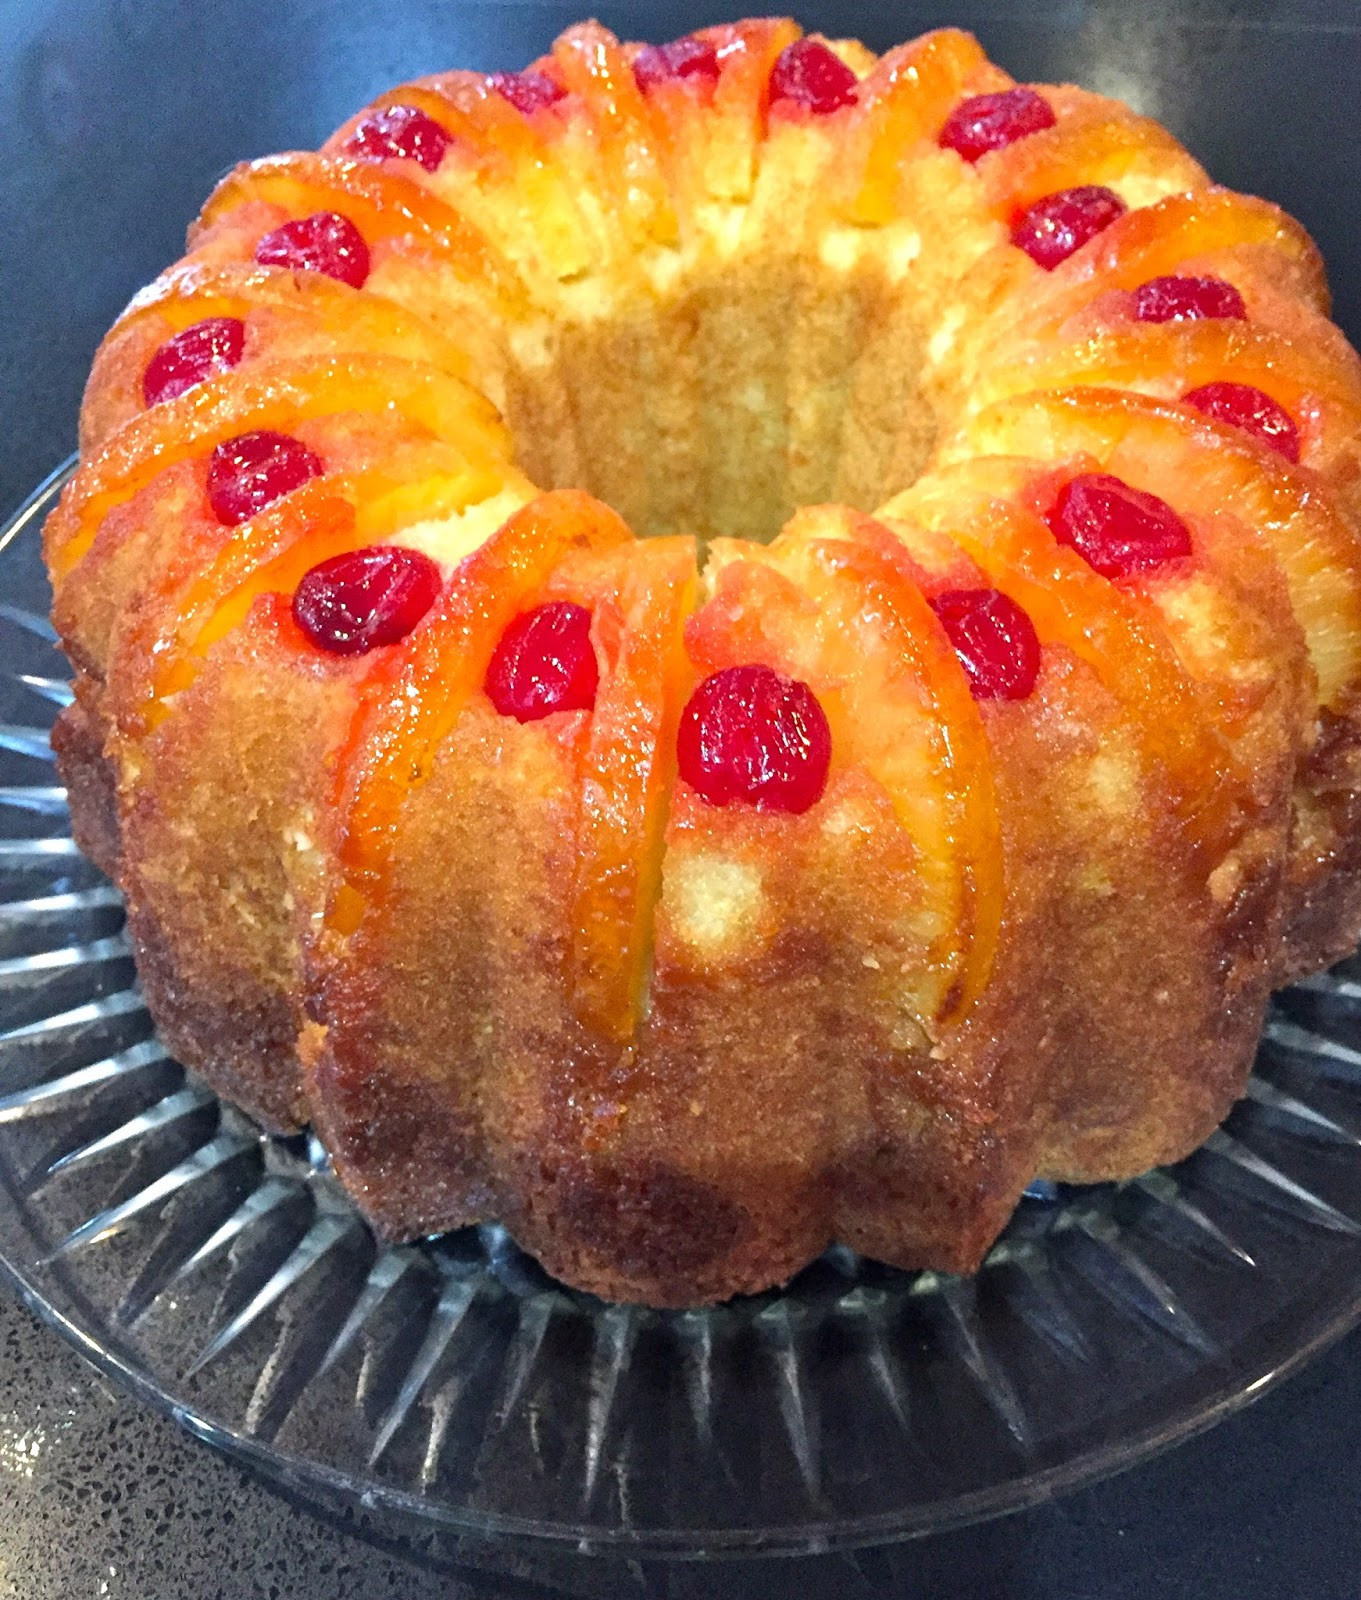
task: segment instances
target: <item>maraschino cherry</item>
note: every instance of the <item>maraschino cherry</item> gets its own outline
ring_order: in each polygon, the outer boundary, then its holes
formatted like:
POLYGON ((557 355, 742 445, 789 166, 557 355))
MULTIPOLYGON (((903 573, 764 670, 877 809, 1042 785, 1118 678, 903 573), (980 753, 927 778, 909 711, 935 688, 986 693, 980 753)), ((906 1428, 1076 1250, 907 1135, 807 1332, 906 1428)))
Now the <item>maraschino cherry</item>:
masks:
POLYGON ((151 406, 173 399, 217 372, 229 370, 239 363, 244 353, 245 325, 240 319, 233 317, 211 317, 198 322, 182 330, 160 346, 153 355, 143 374, 142 389, 145 405, 151 406))
POLYGON ((396 158, 412 160, 430 174, 437 170, 451 141, 449 132, 424 110, 410 105, 396 104, 371 114, 359 123, 344 144, 346 151, 362 159, 374 161, 396 158))
POLYGON ((311 568, 300 581, 292 602, 293 617, 312 644, 334 655, 353 656, 403 639, 416 627, 438 597, 442 586, 439 566, 424 553, 398 545, 374 545, 338 555, 311 568))
POLYGON ((363 287, 370 270, 370 253, 366 242, 353 222, 336 212, 317 212, 307 217, 288 222, 262 237, 255 249, 254 258, 258 264, 321 273, 357 288, 363 287))
POLYGON ((770 95, 772 103, 786 100, 805 107, 816 115, 825 115, 854 102, 857 79, 855 74, 824 42, 804 37, 787 46, 777 58, 770 77, 770 95))
POLYGON ((1058 541, 1076 550, 1100 575, 1112 579, 1131 578, 1193 553, 1189 529, 1172 507, 1156 495, 1134 488, 1113 474, 1083 473, 1066 482, 1048 516, 1049 525, 1058 541))
POLYGON ((208 500, 218 521, 229 526, 244 522, 324 470, 320 458, 297 438, 269 429, 240 434, 217 445, 210 459, 207 483, 208 500))
POLYGON ((984 154, 1010 145, 1020 139, 1055 126, 1056 116, 1050 104, 1034 90, 1018 85, 1012 89, 973 96, 962 101, 948 117, 938 136, 937 145, 957 151, 969 164, 977 162, 984 154))
POLYGON ((677 745, 680 777, 711 805, 722 806, 741 801, 761 809, 796 814, 808 810, 823 794, 830 764, 831 738, 828 720, 809 685, 783 676, 766 665, 727 667, 707 677, 692 694, 681 717, 677 745))
POLYGON ((1298 428, 1292 416, 1268 394, 1254 386, 1228 381, 1216 381, 1194 388, 1182 397, 1184 403, 1217 420, 1244 430, 1295 464, 1300 460, 1300 440, 1298 428))
POLYGON ((633 62, 633 73, 638 84, 645 92, 667 82, 694 81, 713 86, 719 78, 720 68, 716 46, 710 41, 691 36, 686 36, 665 44, 644 46, 633 62))
POLYGON ((517 73, 499 72, 490 74, 488 80, 489 86, 523 114, 528 115, 554 104, 563 98, 566 92, 562 86, 546 75, 532 70, 517 73))
POLYGON ((505 631, 490 662, 485 681, 486 691, 497 711, 522 723, 537 720, 557 711, 590 710, 594 705, 600 674, 591 636, 591 613, 586 607, 567 601, 548 602, 518 616, 505 631))
POLYGON ((1012 225, 1011 240, 1044 270, 1052 270, 1107 227, 1126 211, 1125 203, 1111 189, 1098 185, 1084 185, 1055 192, 1036 201, 1016 217, 1012 225))
POLYGON ((1219 277, 1166 275, 1148 279, 1134 290, 1134 313, 1136 320, 1153 323, 1207 319, 1246 319, 1247 311, 1242 296, 1234 285, 1219 277))
POLYGON ((1042 654, 1039 640, 1029 615, 1009 597, 994 588, 983 587, 946 591, 931 603, 965 671, 974 698, 1020 700, 1032 693, 1039 675, 1042 654))

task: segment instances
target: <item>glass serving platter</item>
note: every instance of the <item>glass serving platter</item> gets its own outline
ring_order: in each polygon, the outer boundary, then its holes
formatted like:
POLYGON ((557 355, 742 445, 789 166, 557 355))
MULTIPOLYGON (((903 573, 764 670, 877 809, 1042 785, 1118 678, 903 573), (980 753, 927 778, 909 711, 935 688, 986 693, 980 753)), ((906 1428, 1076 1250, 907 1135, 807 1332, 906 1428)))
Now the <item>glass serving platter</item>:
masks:
POLYGON ((316 1142, 267 1136, 187 1074, 159 1044, 139 994, 118 893, 74 848, 47 730, 69 695, 67 665, 54 645, 37 548, 41 522, 70 468, 39 488, 0 536, 0 1266, 34 1308, 99 1365, 204 1439, 317 1496, 478 1539, 534 1539, 575 1551, 658 1556, 815 1551, 909 1537, 1016 1509, 1135 1462, 1246 1403, 1361 1316, 1361 961, 1298 985, 1275 1000, 1246 1097, 1202 1150, 1183 1163, 1124 1184, 1030 1194, 974 1279, 896 1272, 834 1247, 782 1291, 682 1314, 605 1303, 555 1283, 496 1225, 397 1248, 382 1248, 331 1178, 316 1142))

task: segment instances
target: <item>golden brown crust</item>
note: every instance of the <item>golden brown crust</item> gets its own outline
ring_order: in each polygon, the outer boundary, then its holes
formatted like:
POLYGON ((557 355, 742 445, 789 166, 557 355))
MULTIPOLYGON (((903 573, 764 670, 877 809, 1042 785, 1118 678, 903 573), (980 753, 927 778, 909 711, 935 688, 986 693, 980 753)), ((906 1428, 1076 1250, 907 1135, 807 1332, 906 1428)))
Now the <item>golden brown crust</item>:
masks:
POLYGON ((566 753, 540 723, 523 727, 486 710, 466 721, 441 752, 432 775, 403 809, 393 849, 395 868, 381 911, 369 916, 345 949, 333 950, 325 936, 309 943, 313 1014, 327 1030, 307 1073, 312 1116, 341 1173, 390 1232, 447 1228, 483 1213, 489 1192, 501 1198, 499 1152, 523 1142, 523 1132, 505 1127, 526 1095, 524 1052, 515 1047, 519 1033, 551 1039, 556 995, 554 954, 561 955, 563 881, 570 881, 572 811, 557 795, 570 792, 566 753), (417 1161, 408 1148, 412 1128, 420 1129, 417 1161))
POLYGON ((307 648, 276 596, 261 602, 246 624, 211 652, 175 710, 137 750, 138 781, 128 785, 121 807, 122 865, 120 877, 149 1006, 174 1050, 216 1086, 276 1128, 295 1128, 309 1119, 296 1051, 301 1015, 299 939, 320 887, 312 860, 325 814, 328 753, 347 725, 352 669, 307 648), (235 730, 229 741, 218 734, 224 724, 235 730))
MULTIPOLYGON (((1092 763, 1130 752, 1129 731, 1108 698, 1073 668, 1051 677, 1041 712, 1007 728, 1012 758, 1002 765, 1002 815, 1022 819, 1014 844, 1046 886, 1030 935, 1044 949, 1041 972, 1064 971, 1064 982, 1011 996, 1012 1009, 1035 1008, 1047 1016, 1039 1047, 1047 1059, 1035 1117, 1041 1131, 1035 1158, 1041 1175, 1079 1182, 1129 1176, 1180 1157, 1204 1139, 1241 1091, 1269 990, 1269 916, 1235 917, 1235 907, 1215 903, 1201 854, 1185 836, 1154 771, 1136 775, 1138 802, 1114 815, 1090 802, 1092 763), (1176 1060, 1172 1073, 1155 1064, 1176 1060)), ((1274 882, 1258 887, 1269 909, 1274 899, 1274 882)))
POLYGON ((120 844, 115 771, 105 755, 103 725, 79 699, 64 709, 52 729, 51 738, 58 774, 66 788, 73 834, 80 849, 109 877, 118 879, 120 844))
POLYGON ((221 1095, 240 1106, 270 1132, 294 1133, 308 1121, 297 1065, 298 1016, 290 998, 249 970, 238 969, 187 943, 196 928, 159 920, 153 899, 139 900, 127 894, 128 925, 146 1003, 169 1050, 221 1095))
POLYGON ((1288 910, 1274 982, 1284 984, 1344 958, 1354 950, 1361 925, 1361 730, 1354 710, 1343 716, 1324 710, 1320 715, 1318 737, 1297 786, 1294 837, 1286 894, 1288 910))

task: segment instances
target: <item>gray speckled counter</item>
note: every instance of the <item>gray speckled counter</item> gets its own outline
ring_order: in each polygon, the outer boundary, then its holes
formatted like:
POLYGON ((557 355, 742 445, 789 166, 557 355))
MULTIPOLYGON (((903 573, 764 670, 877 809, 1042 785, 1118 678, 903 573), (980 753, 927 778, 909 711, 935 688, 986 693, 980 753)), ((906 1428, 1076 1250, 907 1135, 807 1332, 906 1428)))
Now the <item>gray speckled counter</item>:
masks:
POLYGON ((428 1575, 413 1565, 358 1543, 279 1497, 180 1432, 173 1424, 117 1392, 7 1293, 0 1303, 0 1594, 31 1600, 65 1600, 72 1596, 108 1596, 118 1600, 198 1600, 213 1596, 403 1596, 428 1593, 428 1575))
POLYGON ((115 1390, 7 1293, 0 1293, 0 1596, 28 1600, 108 1596, 112 1600, 378 1600, 439 1594, 453 1600, 546 1600, 549 1595, 731 1600, 834 1600, 927 1596, 946 1600, 1145 1600, 1151 1595, 1209 1600, 1263 1596, 1308 1600, 1354 1600, 1361 1588, 1361 1530, 1356 1487, 1361 1438, 1361 1335, 1351 1337, 1243 1415, 1157 1461, 1035 1512, 923 1542, 851 1556, 703 1567, 552 1562, 502 1552, 480 1556, 500 1570, 482 1571, 457 1551, 413 1546, 383 1532, 358 1533, 264 1485, 115 1390))

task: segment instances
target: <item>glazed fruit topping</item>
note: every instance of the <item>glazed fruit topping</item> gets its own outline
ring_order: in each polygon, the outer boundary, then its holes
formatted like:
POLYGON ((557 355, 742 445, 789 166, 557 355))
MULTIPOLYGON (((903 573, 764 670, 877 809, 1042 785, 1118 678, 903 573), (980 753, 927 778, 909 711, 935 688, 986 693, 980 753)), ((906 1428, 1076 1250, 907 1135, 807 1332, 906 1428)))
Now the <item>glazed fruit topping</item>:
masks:
POLYGON ((497 72, 490 75, 488 81, 491 87, 523 114, 527 115, 554 104, 565 96, 566 91, 552 79, 541 73, 529 70, 517 73, 497 72))
POLYGON ((245 328, 242 320, 231 317, 213 317, 198 322, 176 334, 157 349, 144 371, 142 389, 145 405, 151 406, 173 399, 217 372, 228 370, 240 362, 244 351, 245 328))
POLYGON ((990 587, 947 591, 931 603, 966 673, 974 699, 1024 699, 1033 691, 1041 666, 1041 644, 1028 614, 1007 596, 990 587))
POLYGON ((556 711, 589 710, 594 705, 600 674, 591 636, 591 611, 577 603, 557 601, 546 603, 516 617, 506 629, 489 664, 485 682, 486 691, 497 711, 522 723, 541 719, 556 711))
POLYGON ((1041 95, 1022 85, 1008 90, 978 95, 963 100, 946 120, 937 141, 941 147, 955 150, 971 165, 986 153, 1008 146, 1022 138, 1055 126, 1056 118, 1051 106, 1041 95))
POLYGON ((1298 428, 1290 414, 1265 392, 1253 386, 1229 381, 1217 381, 1193 389, 1183 396, 1183 402, 1216 420, 1241 428, 1278 452, 1292 463, 1299 463, 1300 445, 1298 428))
POLYGON ((1052 270, 1122 215, 1127 208, 1118 195, 1108 188, 1098 185, 1085 185, 1058 191, 1035 201, 1014 220, 1011 233, 1012 242, 1045 270, 1052 270))
POLYGON ((801 38, 785 48, 775 62, 770 79, 771 101, 788 100, 803 106, 818 115, 828 114, 853 102, 857 83, 856 74, 825 44, 812 38, 801 38))
POLYGON ((332 654, 351 656, 402 640, 418 625, 440 594, 442 584, 439 566, 422 552, 400 546, 376 545, 337 555, 308 570, 294 594, 292 612, 299 627, 314 645, 332 654))
POLYGON ((1135 289, 1134 313, 1136 320, 1155 323, 1173 321, 1207 319, 1247 319, 1246 306, 1239 291, 1228 281, 1212 276, 1188 276, 1166 275, 1147 280, 1135 289))
POLYGON ((448 131, 428 113, 411 105, 395 104, 372 114, 359 123, 344 145, 347 152, 369 161, 399 158, 415 161, 427 172, 433 173, 439 166, 451 141, 448 131))
POLYGON ((1191 554, 1193 545, 1186 524, 1167 503, 1155 495, 1136 489, 1111 474, 1089 473, 1076 476, 1064 485, 1047 519, 1057 540, 1073 548, 1101 575, 1111 579, 1132 577, 1191 554))
POLYGON ((639 87, 645 91, 667 82, 692 79, 712 86, 717 82, 720 72, 717 49, 713 43, 690 35, 665 44, 644 46, 633 62, 633 72, 639 87))
POLYGON ((709 803, 718 807, 741 800, 762 809, 797 814, 808 810, 824 792, 830 762, 831 734, 825 714, 808 684, 786 678, 765 665, 745 665, 725 668, 707 677, 693 693, 682 714, 678 734, 679 775, 709 803))
POLYGON ((264 430, 245 433, 220 443, 211 454, 206 491, 214 514, 221 523, 232 526, 245 521, 324 470, 321 460, 299 439, 274 431, 264 430))
POLYGON ((321 273, 358 288, 363 286, 370 271, 370 256, 368 246, 356 226, 347 218, 335 212, 317 212, 305 218, 290 221, 262 237, 256 247, 254 258, 258 264, 321 273))

